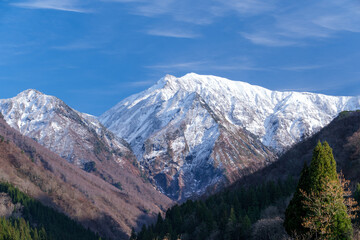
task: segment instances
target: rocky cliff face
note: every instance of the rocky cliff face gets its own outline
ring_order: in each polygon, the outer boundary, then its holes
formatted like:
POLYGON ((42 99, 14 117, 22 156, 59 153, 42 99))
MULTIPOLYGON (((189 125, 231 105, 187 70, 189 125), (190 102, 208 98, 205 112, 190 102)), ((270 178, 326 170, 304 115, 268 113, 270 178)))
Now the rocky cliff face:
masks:
POLYGON ((179 78, 168 75, 160 80, 157 84, 145 91, 127 98, 119 103, 100 117, 102 123, 118 136, 129 142, 140 164, 161 191, 174 199, 183 199, 195 194, 201 194, 209 187, 219 184, 226 184, 266 165, 275 159, 275 153, 281 153, 299 141, 316 132, 326 125, 341 111, 347 109, 355 109, 360 107, 360 99, 353 97, 336 97, 310 93, 286 92, 271 91, 261 87, 213 76, 203 76, 191 73, 179 78))

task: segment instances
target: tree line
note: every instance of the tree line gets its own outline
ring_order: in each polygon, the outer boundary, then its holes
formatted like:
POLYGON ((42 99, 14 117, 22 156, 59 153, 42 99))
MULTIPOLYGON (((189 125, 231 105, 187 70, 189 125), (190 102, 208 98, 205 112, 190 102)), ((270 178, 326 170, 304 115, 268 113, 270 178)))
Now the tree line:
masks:
POLYGON ((46 206, 22 192, 17 188, 8 183, 0 183, 0 192, 3 192, 9 195, 14 204, 20 203, 23 206, 22 211, 22 217, 17 219, 9 219, 1 218, 0 223, 0 240, 4 239, 17 240, 67 240, 71 239, 82 240, 97 240, 101 239, 97 234, 85 228, 77 222, 71 219, 67 216, 51 208, 46 206))
POLYGON ((263 227, 267 224, 277 224, 261 230, 261 239, 276 239, 265 235, 267 231, 274 232, 274 227, 280 230, 281 239, 307 239, 348 240, 353 238, 353 224, 357 218, 358 204, 355 200, 360 200, 360 185, 358 184, 354 197, 349 187, 350 183, 342 175, 337 173, 335 160, 331 148, 327 142, 319 142, 314 149, 312 160, 308 167, 305 163, 298 182, 289 177, 284 181, 272 181, 248 188, 242 188, 223 192, 210 197, 204 201, 200 200, 195 201, 189 200, 181 205, 175 205, 166 212, 165 219, 159 214, 156 223, 149 226, 144 226, 137 234, 133 229, 130 240, 173 240, 182 239, 196 240, 206 239, 233 240, 250 239, 252 230, 263 227), (276 218, 259 220, 261 211, 280 200, 288 198, 294 194, 288 206, 284 206, 285 213, 284 220, 276 218))
POLYGON ((168 210, 164 218, 159 214, 155 224, 148 226, 144 225, 139 233, 132 232, 130 240, 142 240, 165 239, 174 240, 180 238, 185 240, 210 239, 226 240, 249 239, 251 227, 260 217, 261 211, 280 200, 289 196, 294 190, 296 186, 296 182, 291 176, 283 181, 270 181, 259 185, 255 187, 245 188, 223 192, 210 197, 204 201, 200 200, 195 201, 189 200, 183 204, 174 206, 168 210))

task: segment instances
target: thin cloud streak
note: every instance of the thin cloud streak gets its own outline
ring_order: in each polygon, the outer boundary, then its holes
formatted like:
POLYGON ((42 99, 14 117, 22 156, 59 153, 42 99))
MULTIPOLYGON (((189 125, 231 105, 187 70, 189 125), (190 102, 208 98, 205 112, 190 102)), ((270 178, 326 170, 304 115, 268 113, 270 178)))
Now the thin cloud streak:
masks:
POLYGON ((263 13, 268 12, 274 9, 276 5, 276 1, 270 0, 266 1, 260 0, 244 0, 240 1, 236 0, 230 0, 226 1, 218 0, 218 2, 222 4, 225 9, 229 10, 233 10, 237 12, 243 16, 250 15, 257 15, 263 13))
POLYGON ((237 0, 227 0, 229 1, 213 0, 209 1, 203 0, 196 1, 188 0, 177 1, 173 0, 101 0, 104 2, 112 2, 122 4, 130 4, 131 14, 149 17, 164 15, 176 21, 181 22, 199 25, 208 25, 214 22, 215 19, 225 17, 232 13, 238 14, 241 16, 251 16, 260 14, 275 9, 277 0, 271 0, 267 1, 261 0, 244 0, 240 2, 237 0))
POLYGON ((157 65, 145 66, 146 68, 157 69, 178 69, 176 70, 183 69, 196 68, 196 69, 201 66, 209 62, 205 61, 195 61, 193 62, 186 62, 170 64, 162 65, 157 65))
POLYGON ((313 2, 311 1, 299 4, 288 11, 273 13, 272 14, 273 21, 264 22, 259 29, 258 25, 255 31, 248 33, 242 33, 243 37, 258 45, 273 47, 300 46, 306 44, 307 40, 323 40, 323 39, 336 37, 337 34, 342 31, 355 32, 360 32, 360 3, 350 0, 344 0, 340 5, 339 1, 333 0, 326 1, 321 0, 313 2))
POLYGON ((197 70, 207 70, 205 71, 211 70, 234 71, 258 71, 265 72, 286 71, 297 71, 295 72, 309 71, 323 68, 329 65, 308 65, 286 66, 268 66, 266 67, 256 66, 250 62, 247 61, 234 64, 234 63, 228 65, 224 64, 218 64, 212 61, 191 61, 185 62, 166 64, 162 64, 149 66, 145 66, 146 68, 166 70, 166 71, 177 70, 185 70, 191 72, 197 70))
POLYGON ((269 68, 263 68, 254 66, 248 63, 228 64, 230 65, 219 64, 209 61, 189 61, 191 62, 186 62, 174 63, 170 64, 146 66, 146 68, 157 69, 165 70, 167 71, 184 70, 190 72, 202 70, 207 71, 212 70, 233 71, 239 70, 240 71, 273 71, 273 69, 269 68))
POLYGON ((77 42, 73 42, 65 45, 57 46, 53 46, 52 49, 59 50, 69 51, 74 50, 84 50, 99 49, 101 45, 100 43, 88 42, 84 41, 84 42, 79 41, 77 42))
POLYGON ((176 38, 189 38, 189 39, 193 38, 197 38, 201 35, 179 30, 175 30, 157 29, 151 29, 145 32, 147 33, 147 34, 155 36, 169 37, 176 38))
POLYGON ((282 67, 278 68, 279 70, 294 71, 303 71, 319 69, 324 67, 324 65, 306 65, 302 66, 294 66, 282 67))
POLYGON ((72 12, 81 13, 88 13, 92 12, 91 10, 78 7, 77 8, 77 4, 73 1, 69 0, 55 1, 57 0, 33 0, 35 1, 30 1, 15 3, 11 3, 12 6, 23 8, 36 9, 44 9, 55 10, 72 12))
POLYGON ((90 88, 74 89, 70 89, 69 88, 68 93, 75 94, 82 94, 99 95, 110 96, 121 95, 123 91, 124 93, 124 88, 132 88, 147 87, 152 85, 156 83, 156 81, 152 80, 148 80, 144 81, 126 82, 110 85, 105 85, 98 88, 90 88))
POLYGON ((273 47, 283 47, 290 46, 299 45, 299 43, 295 41, 289 40, 285 40, 275 36, 270 36, 269 34, 265 33, 256 32, 254 33, 241 33, 242 36, 250 41, 255 44, 273 47))
POLYGON ((153 85, 155 82, 151 80, 147 80, 149 81, 141 81, 131 82, 127 85, 134 87, 144 87, 153 85))

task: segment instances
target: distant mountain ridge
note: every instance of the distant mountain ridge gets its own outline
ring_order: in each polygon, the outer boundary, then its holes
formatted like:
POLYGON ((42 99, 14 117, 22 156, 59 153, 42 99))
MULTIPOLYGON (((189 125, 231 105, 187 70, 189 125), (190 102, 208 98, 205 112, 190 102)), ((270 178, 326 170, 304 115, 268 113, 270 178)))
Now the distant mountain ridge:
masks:
POLYGON ((344 110, 352 110, 360 108, 360 97, 338 97, 312 93, 286 92, 273 91, 246 83, 213 76, 205 76, 191 73, 179 78, 169 75, 161 79, 153 86, 147 90, 124 99, 111 109, 98 118, 109 130, 128 141, 142 167, 146 170, 162 192, 175 199, 187 198, 194 193, 203 194, 207 188, 216 184, 233 182, 232 180, 248 174, 274 161, 276 155, 272 152, 281 153, 296 143, 318 131, 344 110))

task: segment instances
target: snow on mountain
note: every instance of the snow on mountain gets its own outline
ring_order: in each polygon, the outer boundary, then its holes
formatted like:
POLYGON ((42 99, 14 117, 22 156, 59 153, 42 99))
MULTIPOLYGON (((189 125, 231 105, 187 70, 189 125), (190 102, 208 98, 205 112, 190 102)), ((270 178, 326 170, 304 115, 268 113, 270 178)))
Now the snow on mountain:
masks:
POLYGON ((230 181, 259 168, 274 160, 274 156, 269 149, 273 150, 279 154, 302 139, 316 132, 326 125, 340 112, 344 110, 351 110, 360 108, 360 97, 337 97, 311 93, 287 92, 273 91, 246 83, 213 76, 204 76, 191 73, 179 78, 169 75, 161 79, 152 87, 145 91, 126 98, 101 116, 100 120, 108 129, 129 142, 143 168, 152 176, 157 186, 171 198, 185 198, 196 192, 200 193, 216 183, 230 181))
POLYGON ((264 144, 280 152, 297 142, 303 137, 310 135, 326 125, 340 112, 344 110, 352 110, 360 108, 360 97, 338 97, 312 93, 288 92, 273 91, 246 83, 213 76, 204 76, 191 73, 179 78, 168 75, 160 80, 155 86, 141 93, 132 96, 122 101, 99 118, 111 131, 131 142, 140 136, 145 138, 150 134, 146 132, 138 132, 145 128, 144 122, 148 122, 148 115, 152 114, 161 122, 160 128, 170 122, 174 109, 187 107, 181 106, 183 101, 176 101, 178 92, 197 93, 213 109, 218 111, 232 124, 245 127, 250 132, 259 137, 264 144), (153 111, 147 111, 147 116, 142 110, 139 118, 133 123, 134 110, 145 106, 152 107, 153 111), (143 126, 140 130, 132 131, 136 125, 143 126), (160 102, 176 102, 171 105, 162 103, 160 102), (129 122, 133 122, 130 127, 129 122))
MULTIPOLYGON (((52 152, 8 125, 0 113, 0 135, 10 144, 0 143, 0 172, 1 180, 13 184, 33 197, 48 205, 60 210, 70 217, 109 239, 129 239, 132 227, 140 228, 144 224, 148 224, 150 219, 154 219, 158 213, 172 205, 172 201, 155 189, 153 185, 143 180, 137 167, 127 161, 126 152, 117 153, 115 148, 110 153, 98 151, 96 157, 91 149, 86 159, 96 162, 96 169, 88 173, 68 162, 57 154, 52 152), (119 156, 122 161, 119 165, 117 160, 119 156)), ((34 98, 28 98, 26 93, 21 94, 24 98, 35 102, 47 99, 55 103, 45 107, 47 111, 39 112, 37 107, 27 107, 28 112, 36 109, 39 115, 51 111, 52 107, 56 109, 59 108, 58 103, 63 104, 55 98, 31 91, 34 98)), ((26 105, 31 102, 23 101, 18 103, 14 97, 13 101, 6 101, 11 105, 26 105)), ((93 136, 88 132, 84 141, 93 142, 93 136)), ((21 109, 17 109, 18 116, 24 115, 21 109)), ((62 115, 63 120, 76 124, 62 115)), ((34 124, 37 123, 37 117, 34 117, 34 124)), ((74 150, 77 154, 82 153, 78 150, 74 150)), ((31 123, 26 123, 30 128, 31 123)), ((43 130, 49 132, 48 128, 43 130)), ((84 131, 80 127, 79 131, 84 131)), ((93 118, 94 123, 98 124, 93 118)))
MULTIPOLYGON (((73 110, 62 101, 55 97, 46 95, 36 90, 30 89, 17 95, 15 98, 0 100, 0 110, 8 124, 25 135, 34 139, 38 142, 75 165, 82 166, 87 162, 93 161, 102 151, 115 151, 120 152, 125 156, 133 155, 126 142, 120 138, 116 137, 105 128, 102 125, 95 117, 73 110)), ((115 156, 119 163, 124 162, 121 156, 115 156)))

